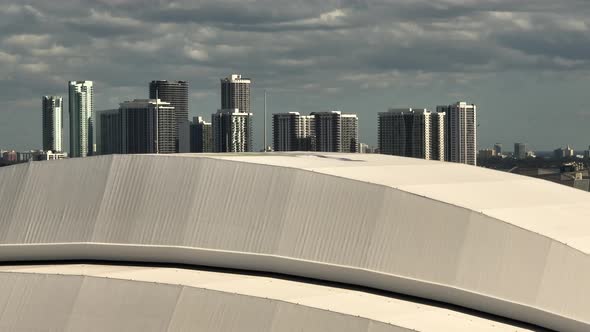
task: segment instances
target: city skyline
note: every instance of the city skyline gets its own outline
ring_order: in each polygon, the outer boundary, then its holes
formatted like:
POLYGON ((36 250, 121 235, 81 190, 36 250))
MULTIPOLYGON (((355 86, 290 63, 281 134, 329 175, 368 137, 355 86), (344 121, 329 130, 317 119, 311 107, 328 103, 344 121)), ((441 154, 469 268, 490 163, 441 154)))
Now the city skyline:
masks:
POLYGON ((497 1, 491 2, 419 1, 391 3, 367 1, 303 1, 302 5, 264 1, 237 3, 226 1, 203 1, 197 6, 185 0, 171 4, 131 0, 104 0, 75 4, 68 1, 48 1, 33 0, 26 3, 3 4, 0 13, 0 95, 5 102, 0 121, 0 146, 24 150, 38 147, 40 142, 38 97, 44 95, 65 95, 63 81, 85 79, 95 81, 96 109, 111 109, 130 97, 147 98, 145 84, 155 79, 184 80, 191 82, 189 118, 211 114, 219 108, 218 79, 231 72, 238 72, 255 79, 252 89, 252 107, 256 150, 262 146, 263 89, 268 89, 268 113, 294 111, 305 113, 334 109, 359 115, 360 140, 374 146, 377 142, 374 124, 377 114, 391 108, 409 107, 434 109, 439 104, 462 100, 479 105, 479 147, 491 147, 495 143, 528 142, 534 150, 549 150, 569 144, 580 149, 588 145, 586 132, 590 119, 585 89, 590 84, 588 50, 588 7, 585 2, 573 0, 566 3, 497 1))

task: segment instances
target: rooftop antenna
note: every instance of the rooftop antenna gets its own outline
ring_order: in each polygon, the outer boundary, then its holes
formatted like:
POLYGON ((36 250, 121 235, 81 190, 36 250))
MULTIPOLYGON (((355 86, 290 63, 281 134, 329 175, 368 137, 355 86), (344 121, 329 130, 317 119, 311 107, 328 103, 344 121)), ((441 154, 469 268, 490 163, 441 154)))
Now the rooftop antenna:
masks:
POLYGON ((267 152, 267 91, 265 88, 264 93, 264 147, 263 145, 264 152, 267 152))

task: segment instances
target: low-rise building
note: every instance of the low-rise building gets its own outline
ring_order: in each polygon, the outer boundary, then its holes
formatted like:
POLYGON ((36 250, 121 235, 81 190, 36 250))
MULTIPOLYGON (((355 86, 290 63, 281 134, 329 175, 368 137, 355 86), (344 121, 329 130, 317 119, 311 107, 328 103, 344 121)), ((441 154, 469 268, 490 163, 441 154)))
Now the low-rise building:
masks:
POLYGON ((43 151, 42 152, 36 155, 36 159, 34 160, 42 161, 55 160, 59 160, 68 158, 68 154, 64 152, 43 151))
POLYGON ((480 150, 478 154, 480 159, 489 159, 496 156, 495 150, 491 149, 482 149, 484 150, 480 150))

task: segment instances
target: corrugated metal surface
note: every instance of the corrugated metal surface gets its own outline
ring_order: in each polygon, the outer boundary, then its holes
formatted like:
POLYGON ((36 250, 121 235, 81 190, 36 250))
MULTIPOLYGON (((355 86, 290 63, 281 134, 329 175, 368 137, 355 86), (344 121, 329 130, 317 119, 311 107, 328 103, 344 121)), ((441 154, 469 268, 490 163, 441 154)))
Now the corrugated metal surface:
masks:
POLYGON ((590 264, 588 246, 580 239, 588 239, 590 232, 590 217, 590 194, 550 183, 467 166, 381 156, 349 155, 301 156, 289 155, 210 156, 206 157, 125 155, 28 164, 0 169, 0 259, 110 259, 178 262, 277 272, 344 282, 395 291, 452 303, 561 330, 581 331, 590 330, 590 264), (579 212, 578 219, 571 219, 572 211, 579 212), (533 223, 528 214, 539 217, 533 223))
POLYGON ((534 330, 527 327, 517 326, 474 313, 457 311, 427 303, 417 303, 409 299, 299 281, 213 271, 159 267, 119 266, 70 264, 62 265, 0 266, 0 308, 4 314, 0 318, 0 330, 35 329, 42 331, 296 331, 344 331, 393 332, 411 331, 498 332, 502 331, 521 332, 534 330))

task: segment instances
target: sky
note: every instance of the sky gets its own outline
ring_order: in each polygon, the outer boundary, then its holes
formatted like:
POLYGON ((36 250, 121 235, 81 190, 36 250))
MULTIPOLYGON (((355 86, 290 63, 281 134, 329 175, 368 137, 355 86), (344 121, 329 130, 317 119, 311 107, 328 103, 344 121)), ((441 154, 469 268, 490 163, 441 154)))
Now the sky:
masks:
MULTIPOLYGON (((510 151, 514 142, 527 142, 533 150, 549 150, 570 144, 579 150, 587 149, 590 141, 590 5, 587 0, 270 0, 201 0, 197 1, 131 0, 0 0, 0 148, 21 150, 41 148, 41 96, 60 95, 67 106, 67 80, 94 80, 96 110, 116 108, 121 101, 148 97, 148 82, 155 79, 186 80, 190 82, 190 116, 203 116, 208 119, 219 107, 219 79, 235 72, 251 78, 256 148, 262 148, 264 90, 268 90, 268 113, 298 111, 305 114, 315 111, 336 110, 359 114, 360 140, 374 146, 377 142, 377 114, 393 107, 434 108, 461 100, 478 105, 478 148, 484 149, 499 141, 510 151)), ((64 129, 67 143, 67 110, 64 129)))

